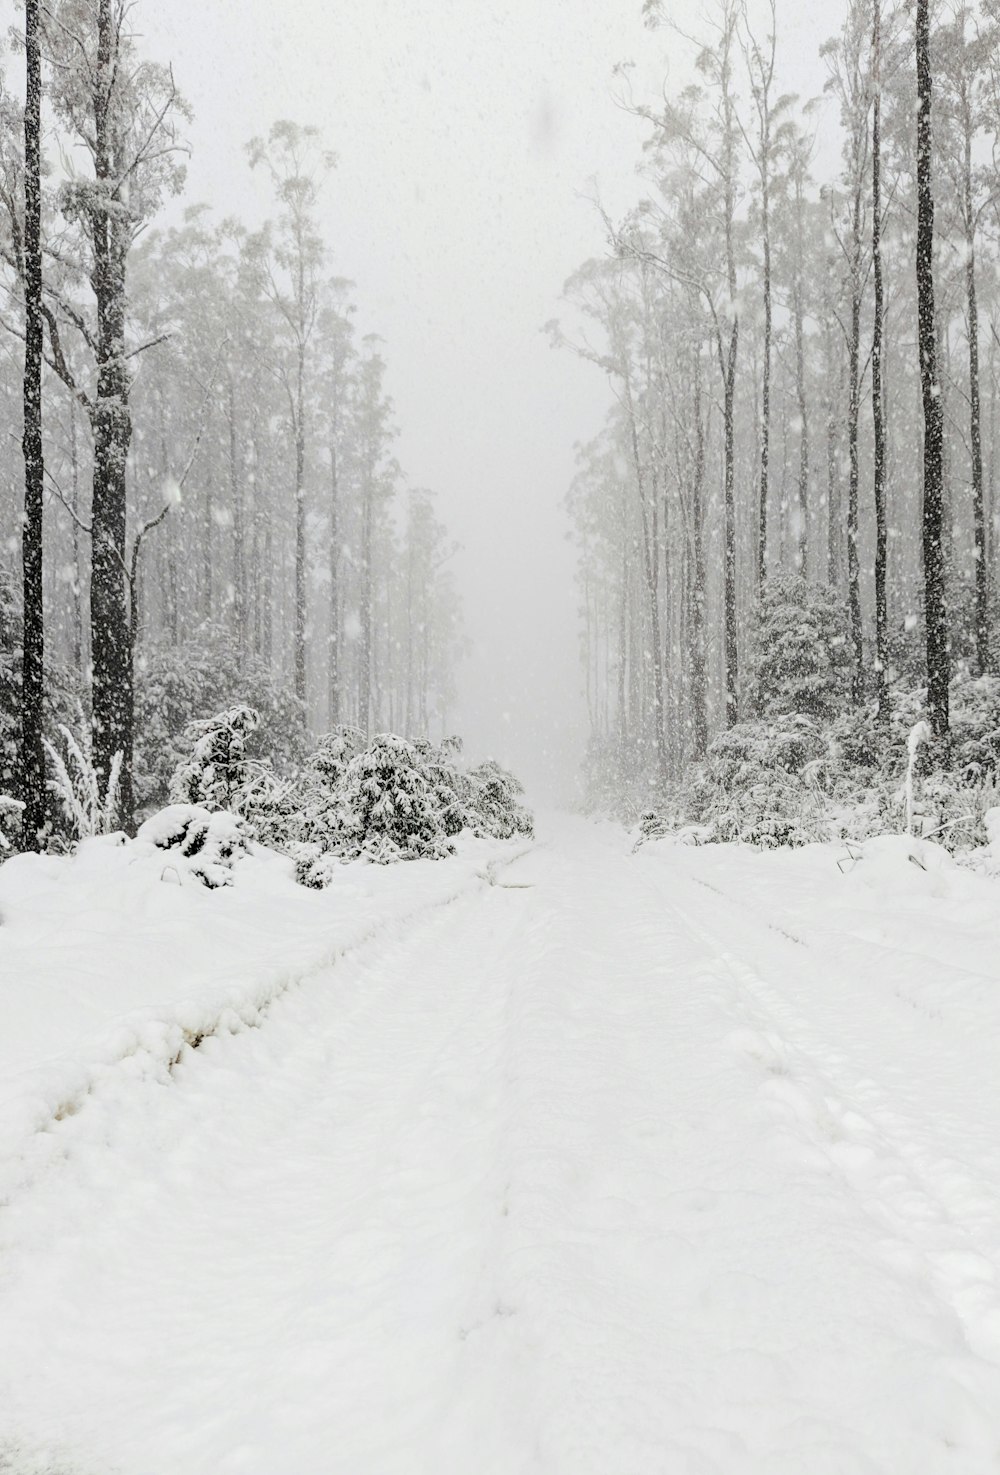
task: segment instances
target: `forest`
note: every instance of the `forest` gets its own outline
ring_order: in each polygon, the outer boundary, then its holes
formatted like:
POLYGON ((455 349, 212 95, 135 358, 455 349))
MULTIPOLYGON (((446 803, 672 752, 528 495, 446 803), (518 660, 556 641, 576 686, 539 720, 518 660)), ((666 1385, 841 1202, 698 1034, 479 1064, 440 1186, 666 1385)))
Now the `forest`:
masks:
POLYGON ((635 97, 628 68, 619 71, 619 102, 643 122, 642 201, 622 220, 604 215, 608 252, 583 264, 566 285, 564 318, 549 325, 554 342, 594 363, 614 392, 607 420, 581 448, 568 504, 580 557, 579 591, 589 719, 589 799, 630 816, 658 809, 661 823, 708 821, 698 834, 773 842, 825 837, 844 805, 865 811, 853 828, 898 824, 908 733, 927 720, 919 767, 945 790, 934 823, 982 840, 1000 724, 997 615, 998 299, 1000 80, 997 7, 849 1, 840 30, 825 43, 826 98, 802 99, 784 88, 777 5, 754 18, 742 0, 720 0, 689 35, 671 22, 671 8, 648 0, 646 20, 692 50, 696 81, 649 101, 635 97))
POLYGON ((261 719, 256 748, 285 771, 307 755, 310 734, 356 729, 438 739, 446 732, 464 634, 450 566, 456 547, 437 511, 433 491, 409 483, 393 449, 398 430, 385 384, 385 345, 370 328, 318 227, 317 205, 337 162, 316 128, 281 119, 246 145, 244 165, 268 180, 274 213, 256 229, 183 199, 190 110, 170 67, 142 55, 134 7, 123 0, 32 1, 15 44, 26 64, 24 93, 0 78, 0 261, 3 273, 0 473, 8 493, 0 501, 0 749, 8 826, 29 849, 65 826, 58 773, 84 773, 108 825, 133 830, 136 816, 163 802, 190 723, 248 701, 261 719), (175 196, 174 224, 159 223, 175 196))

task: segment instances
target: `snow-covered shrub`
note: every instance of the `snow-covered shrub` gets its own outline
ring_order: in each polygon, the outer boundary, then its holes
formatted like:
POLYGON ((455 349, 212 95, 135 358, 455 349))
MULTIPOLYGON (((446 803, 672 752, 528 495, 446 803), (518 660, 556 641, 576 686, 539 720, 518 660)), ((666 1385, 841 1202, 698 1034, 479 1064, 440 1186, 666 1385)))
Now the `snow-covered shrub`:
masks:
POLYGON ((253 656, 241 655, 231 634, 219 627, 205 625, 180 645, 140 646, 136 664, 135 793, 140 808, 166 803, 171 777, 188 751, 184 734, 188 723, 242 702, 257 711, 261 722, 248 744, 248 756, 268 759, 280 774, 290 773, 300 764, 305 752, 305 720, 303 706, 289 689, 276 683, 266 664, 253 656))
POLYGON ((966 775, 971 782, 993 774, 1000 763, 1000 679, 992 675, 953 683, 951 689, 951 751, 949 767, 966 775))
POLYGON ((177 803, 168 806, 144 822, 137 831, 136 840, 151 844, 164 852, 164 862, 173 866, 179 879, 185 875, 192 876, 211 889, 233 884, 233 864, 248 853, 251 834, 244 820, 230 813, 209 810, 194 804, 177 803))
POLYGON ((66 751, 66 758, 48 738, 44 740, 50 774, 47 784, 74 838, 81 839, 115 832, 119 826, 119 807, 122 752, 115 754, 104 786, 94 766, 90 725, 84 720, 82 710, 79 715, 79 737, 75 736, 68 726, 61 724, 59 728, 66 751))
POLYGON ((322 736, 307 761, 307 766, 327 790, 334 791, 341 781, 349 763, 365 749, 366 741, 362 729, 349 725, 339 725, 330 732, 322 736))
POLYGON ((832 588, 797 577, 770 578, 763 584, 753 667, 755 709, 765 716, 794 713, 825 717, 842 710, 848 699, 851 677, 851 663, 843 598, 832 588))
POLYGON ((717 802, 711 815, 711 836, 716 842, 737 841, 766 848, 801 846, 830 838, 823 795, 796 776, 786 776, 777 772, 747 788, 729 793, 717 802))
POLYGON ((20 816, 25 807, 23 803, 9 795, 0 793, 0 853, 12 850, 14 837, 20 830, 20 816))
POLYGON ((719 734, 709 746, 706 769, 712 785, 727 792, 740 791, 769 778, 774 773, 793 775, 801 773, 810 765, 818 765, 829 756, 829 743, 821 723, 815 718, 798 713, 777 715, 773 720, 743 722, 719 734))
POLYGON ((211 717, 188 723, 184 735, 187 752, 171 777, 169 789, 171 803, 202 805, 211 809, 229 809, 234 797, 250 779, 252 762, 247 753, 247 741, 259 725, 259 714, 249 706, 238 704, 211 717))
POLYGON ((470 791, 468 824, 476 834, 507 840, 517 835, 533 835, 533 820, 531 814, 520 801, 524 788, 515 777, 494 760, 488 760, 468 771, 470 791))
POLYGON ((346 858, 362 856, 380 863, 423 857, 441 857, 454 849, 445 834, 442 816, 422 767, 416 746, 393 733, 374 737, 367 749, 349 762, 337 792, 341 822, 339 852, 346 858))
POLYGON ((437 746, 424 739, 418 740, 414 745, 420 760, 422 771, 430 787, 441 816, 441 823, 446 835, 454 836, 467 826, 474 828, 474 811, 476 788, 468 773, 461 766, 462 740, 456 736, 448 736, 437 746))
MULTIPOLYGON (((0 565, 0 791, 16 792, 20 779, 21 714, 20 707, 23 631, 19 585, 9 570, 0 565)), ((71 727, 81 724, 79 682, 74 672, 64 665, 46 658, 43 691, 43 721, 45 734, 51 742, 59 743, 61 726, 71 727)))
POLYGON ((257 760, 247 760, 243 766, 239 783, 231 795, 230 809, 246 823, 253 835, 260 843, 279 850, 287 850, 302 834, 306 824, 307 792, 300 778, 278 775, 268 763, 257 760))

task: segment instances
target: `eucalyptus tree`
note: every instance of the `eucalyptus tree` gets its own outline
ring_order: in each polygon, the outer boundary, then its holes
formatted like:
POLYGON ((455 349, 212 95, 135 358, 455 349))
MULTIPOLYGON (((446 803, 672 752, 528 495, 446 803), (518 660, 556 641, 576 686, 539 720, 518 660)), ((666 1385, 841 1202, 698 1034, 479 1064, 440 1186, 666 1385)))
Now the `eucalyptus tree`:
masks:
POLYGON ((266 139, 256 137, 246 146, 251 167, 263 166, 269 175, 279 207, 277 227, 265 227, 256 241, 262 283, 285 329, 291 363, 280 364, 294 442, 295 576, 294 613, 294 675, 296 696, 306 701, 306 645, 308 606, 306 530, 307 386, 308 359, 319 313, 325 247, 316 220, 321 183, 335 162, 334 155, 323 148, 319 130, 282 119, 273 125, 266 139))
POLYGON ((868 202, 871 96, 870 14, 867 0, 850 0, 847 15, 839 37, 822 48, 828 64, 828 88, 839 102, 844 136, 843 199, 831 193, 834 208, 843 205, 844 219, 833 221, 845 263, 848 306, 847 320, 840 319, 847 346, 848 368, 847 428, 849 468, 847 519, 847 572, 849 624, 853 674, 852 697, 856 703, 861 699, 864 673, 859 540, 860 489, 859 430, 862 386, 861 345, 861 318, 864 290, 869 266, 865 244, 865 218, 868 202))
POLYGON ((915 45, 918 107, 916 123, 917 207, 916 274, 918 306, 918 344, 924 424, 922 537, 924 570, 924 604, 928 701, 933 736, 938 739, 946 737, 949 729, 949 696, 950 662, 945 586, 943 464, 943 417, 939 376, 934 276, 934 210, 931 115, 933 83, 930 49, 929 0, 916 0, 915 45))
POLYGON ((25 0, 26 87, 24 113, 23 229, 21 233, 20 272, 24 298, 23 447, 24 471, 24 512, 22 538, 23 594, 23 633, 21 687, 21 797, 24 804, 22 831, 26 848, 37 848, 45 827, 47 810, 43 724, 44 669, 43 548, 44 466, 42 432, 42 374, 44 339, 42 265, 41 101, 42 97, 41 22, 39 0, 25 0))
POLYGON ((977 239, 983 214, 993 201, 997 187, 995 175, 978 161, 979 145, 987 120, 989 67, 1000 42, 1000 29, 995 21, 979 26, 969 6, 961 5, 947 24, 937 26, 931 44, 941 92, 935 136, 944 174, 949 180, 960 223, 964 262, 966 331, 968 360, 969 452, 972 494, 976 661, 981 674, 990 669, 989 560, 984 499, 977 265, 977 239))
POLYGON ((128 452, 132 434, 130 361, 148 345, 130 343, 127 286, 129 258, 137 236, 157 210, 164 194, 178 191, 183 181, 179 127, 187 112, 169 69, 138 58, 128 0, 56 0, 45 8, 45 38, 50 61, 50 94, 56 119, 87 160, 90 170, 72 176, 59 189, 59 206, 72 231, 78 282, 89 284, 94 299, 92 312, 48 283, 43 312, 48 331, 48 363, 86 411, 93 438, 90 601, 93 750, 95 770, 107 783, 117 753, 122 755, 119 809, 123 825, 132 825, 133 682, 130 655, 129 572, 126 545, 128 452), (64 339, 78 339, 88 364, 79 378, 64 339))

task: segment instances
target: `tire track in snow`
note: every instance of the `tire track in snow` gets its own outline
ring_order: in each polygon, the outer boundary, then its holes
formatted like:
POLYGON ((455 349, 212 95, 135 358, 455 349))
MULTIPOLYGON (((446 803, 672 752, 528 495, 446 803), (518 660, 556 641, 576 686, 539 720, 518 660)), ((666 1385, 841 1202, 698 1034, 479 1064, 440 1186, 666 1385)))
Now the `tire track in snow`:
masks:
POLYGON ((994 1246, 1000 1241, 1000 1201, 992 1185, 982 1185, 916 1156, 912 1146, 922 1124, 905 1121, 870 1076, 865 1078, 865 1103, 860 1105, 845 1078, 851 1068, 812 1036, 813 1028, 742 954, 747 936, 766 927, 797 947, 767 938, 767 947, 786 951, 780 972, 795 975, 801 988, 803 972, 830 977, 831 968, 803 955, 803 943, 765 919, 751 915, 742 904, 713 887, 731 914, 715 909, 709 922, 700 898, 681 907, 672 895, 665 899, 680 924, 703 943, 733 982, 733 1002, 748 1029, 731 1042, 761 1063, 768 1076, 759 1088, 778 1118, 815 1144, 880 1226, 891 1231, 897 1244, 884 1246, 886 1264, 895 1272, 925 1282, 954 1316, 971 1357, 1000 1369, 1000 1293, 997 1268, 963 1224, 976 1204, 986 1213, 994 1246), (742 914, 742 934, 733 925, 732 913, 742 914), (728 933, 731 945, 719 947, 728 933))

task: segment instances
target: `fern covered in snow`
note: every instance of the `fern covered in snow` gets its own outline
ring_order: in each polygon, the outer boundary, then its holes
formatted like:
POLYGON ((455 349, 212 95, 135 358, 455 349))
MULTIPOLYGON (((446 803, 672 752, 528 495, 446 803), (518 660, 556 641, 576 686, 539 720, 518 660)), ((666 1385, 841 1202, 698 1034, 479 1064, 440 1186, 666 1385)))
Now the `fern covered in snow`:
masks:
POLYGON ((44 739, 52 776, 48 780, 48 788, 53 794, 75 838, 80 839, 114 832, 118 827, 121 771, 123 756, 121 752, 115 753, 107 779, 102 791, 101 777, 94 765, 89 725, 85 721, 81 713, 78 738, 65 724, 58 724, 66 750, 65 757, 53 743, 44 739))

